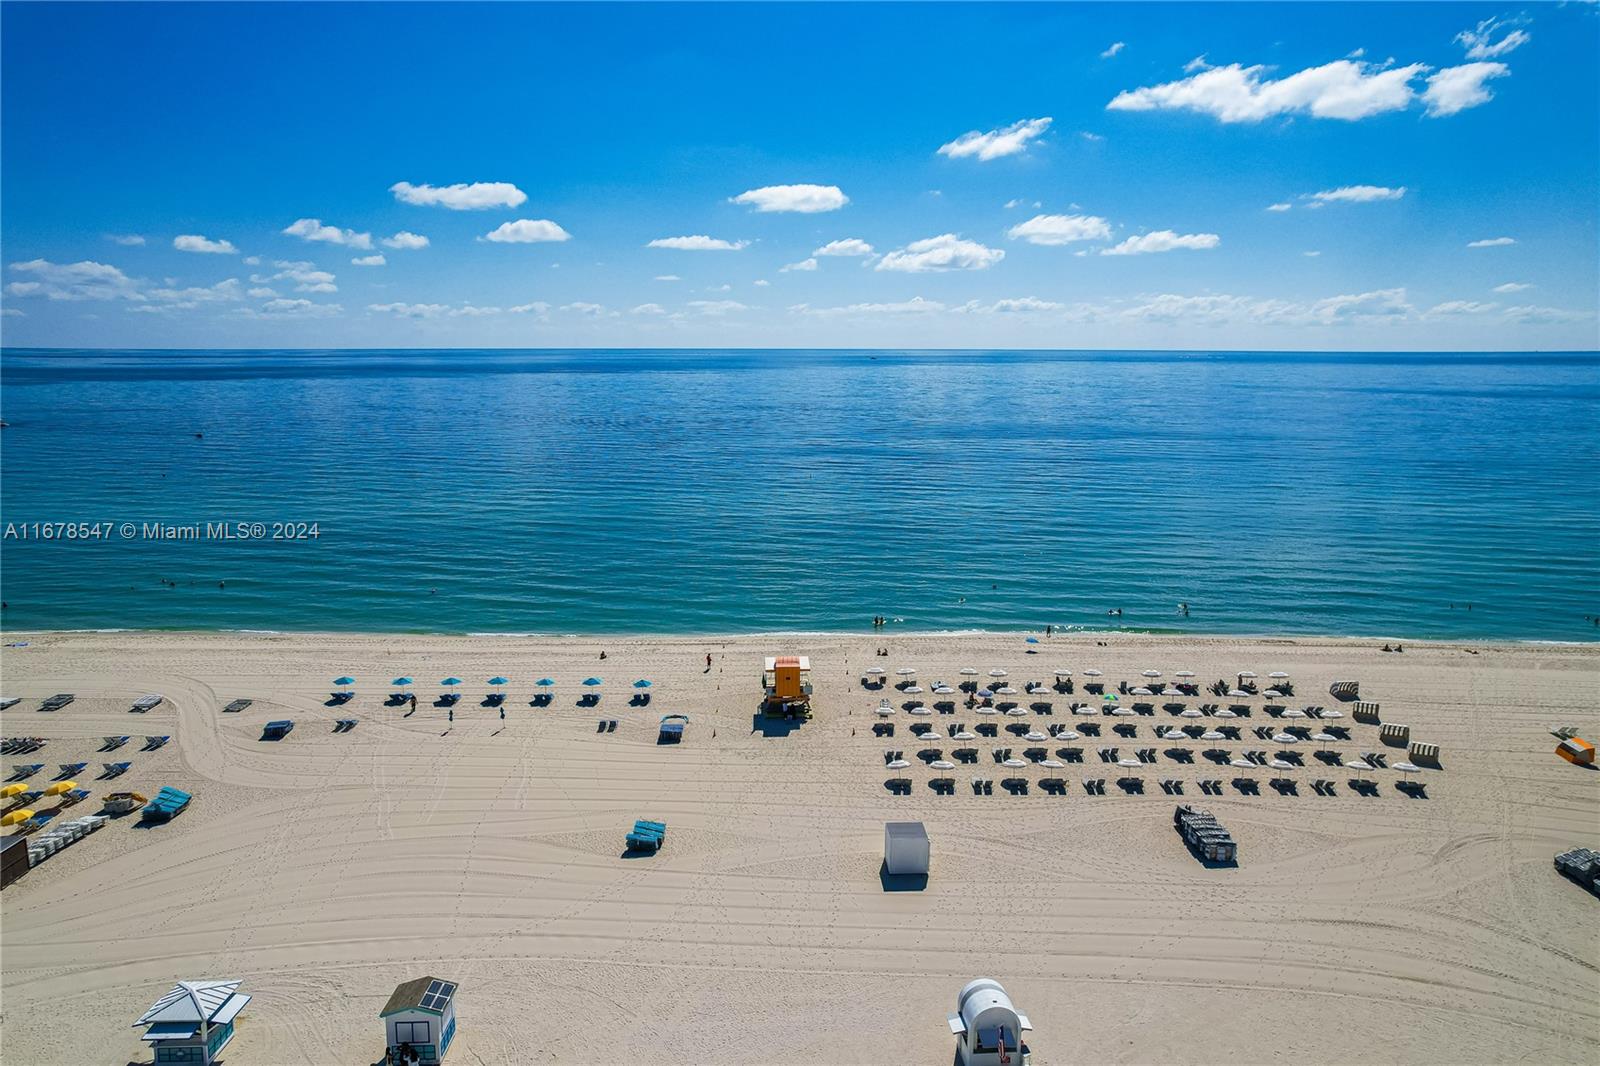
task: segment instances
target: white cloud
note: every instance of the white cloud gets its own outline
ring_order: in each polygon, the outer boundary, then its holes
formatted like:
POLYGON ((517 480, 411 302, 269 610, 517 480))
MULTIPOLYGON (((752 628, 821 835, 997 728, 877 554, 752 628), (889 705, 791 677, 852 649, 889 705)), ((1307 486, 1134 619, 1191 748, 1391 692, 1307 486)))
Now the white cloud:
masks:
POLYGON ((698 314, 712 316, 718 316, 730 313, 747 310, 747 306, 737 301, 729 300, 701 301, 690 301, 686 306, 698 314))
POLYGON ((10 270, 27 276, 30 280, 13 282, 5 288, 9 294, 21 297, 39 296, 55 301, 116 300, 142 301, 148 299, 136 282, 114 266, 91 261, 61 264, 42 259, 10 263, 10 270))
POLYGON ((819 213, 837 210, 849 203, 849 199, 838 186, 809 184, 770 186, 749 190, 730 199, 731 203, 752 206, 759 212, 819 213))
POLYGON ((1318 257, 1322 254, 1320 250, 1309 250, 1302 252, 1302 256, 1314 258, 1318 257))
POLYGON ((1533 287, 1531 284, 1525 283, 1508 282, 1494 287, 1492 291, 1503 294, 1509 294, 1524 291, 1533 287))
POLYGON ((1269 205, 1266 210, 1270 212, 1285 212, 1292 209, 1292 204, 1288 202, 1280 202, 1269 205))
POLYGON ((237 254, 237 249, 232 243, 226 240, 211 240, 201 235, 180 235, 173 240, 173 247, 180 251, 196 253, 223 254, 237 254))
POLYGON ((425 236, 405 231, 400 231, 392 236, 382 239, 381 243, 388 248, 399 250, 414 250, 429 247, 429 239, 425 236))
POLYGON ((1330 203, 1360 203, 1399 200, 1405 195, 1407 188, 1403 186, 1393 188, 1368 185, 1352 185, 1321 191, 1301 197, 1310 201, 1310 207, 1320 207, 1330 203))
POLYGON ((448 305, 438 304, 417 304, 396 302, 385 304, 368 304, 367 311, 393 314, 401 317, 422 318, 434 318, 444 316, 449 310, 448 305))
POLYGON ((1502 315, 1506 320, 1519 324, 1529 325, 1569 323, 1592 320, 1594 316, 1593 312, 1573 311, 1558 308, 1527 305, 1507 307, 1502 315))
POLYGON ((985 132, 970 131, 940 147, 937 153, 952 158, 976 157, 980 161, 988 161, 1024 152, 1032 140, 1042 135, 1052 123, 1050 116, 1019 121, 1006 127, 985 132))
POLYGON ((209 287, 190 287, 181 289, 169 287, 150 289, 146 294, 150 300, 159 301, 164 305, 164 309, 193 309, 203 303, 231 302, 243 299, 242 283, 237 279, 228 279, 209 287))
POLYGON ((1223 122, 1257 122, 1281 114, 1306 113, 1319 118, 1355 120, 1408 107, 1416 96, 1409 82, 1428 69, 1423 63, 1388 69, 1348 60, 1338 60, 1275 80, 1264 80, 1265 66, 1244 67, 1237 63, 1203 70, 1181 80, 1119 93, 1106 108, 1126 111, 1187 110, 1210 115, 1223 122))
POLYGON ((813 257, 798 262, 785 265, 780 268, 780 272, 809 272, 818 270, 819 266, 817 259, 813 257))
POLYGON ((652 239, 645 247, 697 251, 736 251, 747 247, 750 242, 743 240, 733 242, 704 235, 686 236, 652 239))
POLYGON ((543 319, 547 314, 550 308, 548 303, 541 301, 535 301, 527 304, 514 306, 508 309, 509 313, 518 314, 531 314, 543 319))
POLYGON ((1505 236, 1482 239, 1472 241, 1467 244, 1467 248, 1479 248, 1509 246, 1514 245, 1518 242, 1513 238, 1505 236))
POLYGON ((1489 18, 1481 21, 1472 29, 1459 32, 1454 40, 1465 48, 1469 59, 1493 59, 1507 54, 1531 40, 1531 35, 1519 28, 1513 28, 1497 41, 1492 38, 1501 30, 1510 27, 1519 27, 1527 24, 1527 18, 1505 19, 1489 18))
POLYGON ((330 317, 338 314, 343 310, 340 304, 321 304, 305 299, 294 299, 280 298, 267 301, 259 310, 245 308, 245 313, 251 317, 264 317, 271 318, 292 317, 313 318, 330 317))
POLYGON ((482 240, 499 243, 522 243, 561 242, 570 239, 570 234, 557 224, 549 220, 522 219, 504 223, 483 237, 482 240))
POLYGON ((1042 300, 1029 296, 1030 297, 1000 299, 988 306, 969 305, 967 309, 977 313, 1014 314, 1021 313, 1046 313, 1064 310, 1066 306, 1062 303, 1042 300))
POLYGON ((732 291, 732 284, 725 283, 720 285, 708 287, 705 291, 710 292, 718 292, 723 293, 732 291))
POLYGON ((1100 54, 1100 58, 1104 59, 1108 59, 1113 57, 1120 53, 1125 47, 1125 42, 1117 41, 1112 44, 1100 54))
POLYGON ((280 294, 276 291, 268 287, 262 286, 258 286, 248 290, 247 295, 252 298, 261 299, 268 299, 277 298, 280 294))
POLYGON ((144 236, 136 234, 106 234, 106 239, 122 246, 142 246, 146 244, 146 240, 144 236))
POLYGON ((277 261, 274 265, 280 268, 280 272, 265 278, 251 277, 255 282, 288 280, 296 282, 295 291, 309 293, 331 293, 337 291, 335 275, 329 272, 316 269, 312 263, 301 261, 277 261))
POLYGON ((0 316, 9 317, 26 317, 26 312, 17 308, 5 308, 0 310, 0 316))
POLYGON ((1424 313, 1428 317, 1442 317, 1483 314, 1491 311, 1499 307, 1498 303, 1460 300, 1441 302, 1424 313))
POLYGON ((420 206, 440 206, 454 210, 470 210, 518 207, 527 200, 526 195, 513 184, 504 182, 462 183, 441 187, 398 182, 389 188, 399 202, 420 206))
POLYGON ((262 261, 260 256, 253 255, 244 258, 242 261, 245 265, 254 266, 259 266, 262 261))
POLYGON ((814 250, 811 256, 818 257, 862 257, 874 255, 873 246, 864 240, 857 238, 849 238, 832 241, 814 250))
POLYGON ((757 279, 751 283, 757 287, 766 287, 770 286, 770 281, 763 279, 757 279))
POLYGON ((677 282, 682 280, 680 276, 668 274, 666 275, 656 275, 653 280, 660 282, 677 282))
POLYGON ((793 305, 788 309, 793 313, 828 317, 864 315, 915 315, 942 312, 948 309, 942 302, 927 300, 919 296, 907 301, 888 303, 859 303, 845 306, 822 308, 813 308, 806 304, 793 305))
POLYGON ((1011 227, 1006 234, 1012 239, 1022 239, 1034 244, 1057 246, 1079 241, 1100 240, 1109 240, 1112 235, 1110 225, 1103 217, 1083 215, 1037 215, 1027 221, 1011 227))
POLYGON ((1394 288, 1364 293, 1335 296, 1316 301, 1310 308, 1310 317, 1314 322, 1331 325, 1354 320, 1375 320, 1404 318, 1414 313, 1414 308, 1407 302, 1405 288, 1394 288))
POLYGON ((384 255, 380 253, 376 253, 368 256, 351 258, 352 265, 369 267, 386 265, 386 259, 384 255))
POLYGON ((572 312, 588 317, 599 317, 604 315, 606 308, 602 305, 590 302, 576 301, 562 306, 559 310, 572 312))
POLYGON ((948 233, 910 243, 904 248, 887 253, 876 264, 875 270, 917 273, 956 270, 983 270, 999 262, 1005 257, 1005 252, 948 233))
POLYGON ((1180 235, 1170 229, 1129 237, 1119 244, 1101 251, 1101 255, 1126 255, 1156 253, 1182 249, 1199 250, 1216 248, 1220 243, 1219 235, 1207 233, 1180 235))
POLYGON ((1186 63, 1182 69, 1186 73, 1193 73, 1206 70, 1211 69, 1211 65, 1207 61, 1205 53, 1195 57, 1186 63))
POLYGON ((1487 102, 1494 97, 1485 84, 1487 80, 1509 75, 1510 69, 1504 63, 1490 62, 1476 62, 1443 69, 1429 77, 1422 98, 1426 106, 1426 115, 1430 117, 1445 117, 1487 102))
POLYGON ((363 250, 370 249, 372 245, 370 233, 360 233, 330 225, 325 225, 317 218, 300 218, 282 231, 284 235, 296 236, 308 242, 324 242, 363 250))
POLYGON ((666 309, 661 305, 657 303, 646 303, 635 306, 631 309, 629 313, 635 315, 643 315, 656 316, 666 314, 666 309))

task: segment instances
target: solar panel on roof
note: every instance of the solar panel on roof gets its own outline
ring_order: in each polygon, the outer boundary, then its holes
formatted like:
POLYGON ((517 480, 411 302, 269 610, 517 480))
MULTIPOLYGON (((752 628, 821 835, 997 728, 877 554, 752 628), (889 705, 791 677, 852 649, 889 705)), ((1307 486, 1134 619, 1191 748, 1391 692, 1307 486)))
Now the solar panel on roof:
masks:
POLYGON ((431 982, 428 989, 421 998, 419 1005, 424 1008, 435 1010, 441 1010, 445 1003, 447 1003, 455 990, 456 984, 436 980, 431 982))

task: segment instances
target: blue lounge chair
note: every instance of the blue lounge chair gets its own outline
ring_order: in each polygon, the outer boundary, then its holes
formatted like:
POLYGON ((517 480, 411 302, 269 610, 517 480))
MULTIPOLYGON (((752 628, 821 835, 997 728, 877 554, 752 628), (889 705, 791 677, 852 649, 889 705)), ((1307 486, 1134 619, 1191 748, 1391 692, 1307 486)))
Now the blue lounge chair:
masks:
POLYGON ((190 794, 171 787, 163 787, 151 801, 144 807, 144 819, 155 822, 165 822, 185 810, 191 800, 190 794))
POLYGON ((267 722, 263 729, 262 740, 282 740, 294 727, 294 722, 290 720, 276 720, 267 722))
POLYGON ((664 842, 666 827, 665 823, 637 819, 632 830, 625 839, 628 851, 657 852, 664 842))
POLYGON ((170 739, 170 735, 162 735, 158 736, 146 735, 143 751, 153 751, 165 745, 170 739))
POLYGON ((120 776, 131 768, 131 762, 124 761, 122 762, 111 762, 103 763, 103 768, 102 779, 114 778, 120 776))

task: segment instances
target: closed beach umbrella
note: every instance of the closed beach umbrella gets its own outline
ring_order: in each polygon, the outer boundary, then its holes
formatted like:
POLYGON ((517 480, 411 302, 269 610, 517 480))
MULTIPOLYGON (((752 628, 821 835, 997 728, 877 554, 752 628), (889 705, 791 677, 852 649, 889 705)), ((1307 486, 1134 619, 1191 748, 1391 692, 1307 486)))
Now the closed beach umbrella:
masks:
POLYGON ((951 770, 955 768, 955 764, 947 760, 935 760, 929 764, 930 768, 938 770, 951 770))
POLYGON ((502 676, 497 676, 488 680, 487 684, 494 686, 502 686, 508 683, 508 679, 502 676))
POLYGON ((1296 768, 1296 764, 1280 759, 1272 759, 1268 765, 1272 768, 1282 770, 1292 769, 1296 768))
POLYGON ((348 676, 343 676, 334 680, 333 684, 337 686, 343 686, 355 684, 355 679, 348 676))
POLYGON ((1273 679, 1286 679, 1290 676, 1287 672, 1281 671, 1273 671, 1268 676, 1273 679))
POLYGON ((1225 707, 1217 709, 1213 714, 1214 717, 1231 719, 1239 716, 1233 711, 1225 707))
POLYGON ((461 678, 451 676, 441 680, 440 684, 443 686, 453 686, 461 684, 461 678))
POLYGON ((1192 678, 1196 676, 1194 672, 1189 670, 1180 670, 1175 673, 1175 676, 1181 678, 1192 678))
POLYGON ((585 679, 581 682, 583 686, 592 687, 598 686, 603 683, 601 679, 597 677, 590 677, 585 679))
POLYGON ((652 681, 645 679, 640 679, 633 682, 633 687, 637 689, 646 689, 652 687, 652 681))
POLYGON ((1203 717, 1203 713, 1198 708, 1189 708, 1179 713, 1180 717, 1189 718, 1198 718, 1203 717))
POLYGON ((392 680, 390 685, 397 686, 406 686, 414 683, 414 679, 408 676, 403 676, 392 680))

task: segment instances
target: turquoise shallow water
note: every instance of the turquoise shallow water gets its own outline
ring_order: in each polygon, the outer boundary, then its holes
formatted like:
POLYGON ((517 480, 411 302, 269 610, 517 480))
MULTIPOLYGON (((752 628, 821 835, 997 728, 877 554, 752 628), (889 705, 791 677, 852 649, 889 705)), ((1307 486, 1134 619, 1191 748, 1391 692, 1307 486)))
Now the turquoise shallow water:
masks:
POLYGON ((1562 356, 1027 352, 367 351, 147 352, 5 350, 0 359, 0 522, 317 522, 316 541, 4 541, 0 555, 6 627, 586 633, 863 629, 876 613, 916 630, 1080 626, 1190 631, 1570 640, 1600 639, 1586 615, 1600 614, 1600 484, 1596 466, 1600 357, 1562 356))

